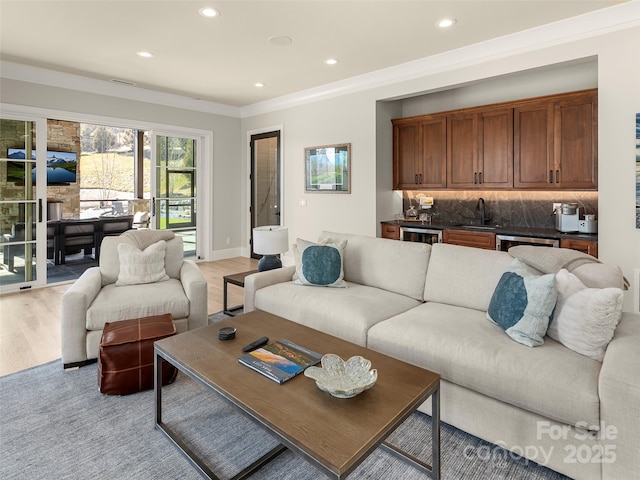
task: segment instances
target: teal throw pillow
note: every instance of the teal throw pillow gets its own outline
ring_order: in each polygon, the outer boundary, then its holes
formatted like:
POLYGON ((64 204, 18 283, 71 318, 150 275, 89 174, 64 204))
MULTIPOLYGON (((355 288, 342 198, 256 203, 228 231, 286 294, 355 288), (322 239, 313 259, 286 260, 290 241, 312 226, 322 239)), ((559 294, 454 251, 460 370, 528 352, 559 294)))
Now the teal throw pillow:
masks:
POLYGON ((487 318, 501 327, 513 340, 531 347, 542 345, 557 299, 557 293, 554 274, 541 275, 535 270, 516 259, 511 265, 509 270, 503 274, 493 294, 487 313, 487 318))
POLYGON ((346 241, 337 243, 317 244, 300 239, 297 239, 294 250, 296 265, 296 277, 294 281, 295 284, 317 286, 338 287, 342 288, 348 286, 344 280, 343 258, 346 241))

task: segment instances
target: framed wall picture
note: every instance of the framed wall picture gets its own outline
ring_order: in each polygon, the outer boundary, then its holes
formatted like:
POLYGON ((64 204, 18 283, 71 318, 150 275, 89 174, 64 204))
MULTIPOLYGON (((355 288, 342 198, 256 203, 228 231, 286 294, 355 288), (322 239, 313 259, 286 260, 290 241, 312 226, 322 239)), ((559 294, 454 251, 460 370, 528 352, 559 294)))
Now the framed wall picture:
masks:
POLYGON ((351 177, 351 164, 350 143, 345 144, 339 144, 305 148, 305 191, 315 193, 350 193, 351 177))

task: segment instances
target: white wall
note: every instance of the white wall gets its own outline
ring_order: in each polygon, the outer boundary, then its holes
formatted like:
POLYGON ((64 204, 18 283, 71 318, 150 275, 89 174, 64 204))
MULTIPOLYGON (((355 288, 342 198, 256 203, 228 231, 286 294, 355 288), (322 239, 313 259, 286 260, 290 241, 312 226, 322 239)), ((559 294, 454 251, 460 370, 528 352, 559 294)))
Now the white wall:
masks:
POLYGON ((402 117, 407 117, 456 109, 472 107, 579 90, 597 88, 598 72, 597 57, 586 60, 547 66, 477 81, 473 83, 441 91, 409 98, 401 101, 402 107, 402 117))
MULTIPOLYGON (((296 107, 281 111, 244 119, 242 123, 243 137, 249 131, 276 124, 283 126, 282 150, 283 186, 283 224, 288 226, 290 244, 298 237, 314 241, 323 230, 364 233, 370 235, 376 235, 376 146, 374 137, 376 112, 375 103, 370 101, 369 95, 355 94, 349 96, 296 107), (351 143, 351 194, 305 193, 305 167, 304 148, 338 143, 351 143), (298 206, 300 200, 306 200, 306 206, 298 206)), ((245 192, 248 186, 248 144, 243 145, 245 192)), ((245 241, 248 246, 248 232, 245 232, 245 241)))
MULTIPOLYGON (((437 111, 513 99, 514 95, 525 97, 589 88, 597 85, 599 89, 599 256, 605 262, 620 265, 626 277, 631 280, 634 268, 640 267, 640 230, 635 230, 635 113, 640 111, 640 63, 640 28, 634 27, 579 40, 525 51, 454 68, 369 90, 243 119, 242 132, 271 124, 282 124, 284 128, 285 181, 284 188, 285 225, 290 228, 290 242, 299 237, 313 240, 323 229, 372 235, 379 231, 377 222, 390 218, 390 212, 399 211, 397 200, 391 190, 391 126, 389 119, 397 114, 418 114, 427 105, 437 111), (353 158, 352 195, 313 195, 304 193, 303 147, 351 141, 353 158), (398 101, 410 97, 449 90, 453 87, 464 87, 456 92, 440 93, 433 102, 427 97, 412 101, 404 100, 404 109, 398 110, 398 101), (299 199, 307 199, 307 207, 296 206, 299 199), (389 101, 391 105, 376 102, 389 101)), ((625 310, 631 311, 633 298, 626 294, 625 310)))
POLYGON ((205 158, 210 176, 209 183, 213 185, 213 191, 208 204, 199 206, 210 220, 205 226, 212 241, 212 251, 208 254, 208 258, 221 258, 227 256, 237 256, 241 253, 243 222, 238 185, 242 183, 240 155, 240 119, 236 118, 114 97, 3 78, 0 84, 0 97, 3 104, 24 107, 32 107, 47 111, 67 112, 73 115, 74 120, 85 116, 93 118, 94 116, 125 120, 133 123, 139 128, 147 128, 147 124, 161 124, 170 126, 190 128, 212 132, 213 140, 213 158, 205 158), (226 237, 232 238, 231 246, 226 244, 226 237))

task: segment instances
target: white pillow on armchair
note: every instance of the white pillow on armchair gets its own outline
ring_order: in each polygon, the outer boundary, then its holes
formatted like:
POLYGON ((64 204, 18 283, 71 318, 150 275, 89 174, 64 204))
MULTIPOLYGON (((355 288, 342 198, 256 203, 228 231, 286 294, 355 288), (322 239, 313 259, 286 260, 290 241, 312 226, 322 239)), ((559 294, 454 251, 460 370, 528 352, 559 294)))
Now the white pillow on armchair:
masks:
POLYGON ((132 245, 125 243, 121 243, 117 246, 120 265, 116 286, 120 286, 153 283, 170 279, 165 270, 166 241, 161 240, 142 250, 141 250, 132 245))

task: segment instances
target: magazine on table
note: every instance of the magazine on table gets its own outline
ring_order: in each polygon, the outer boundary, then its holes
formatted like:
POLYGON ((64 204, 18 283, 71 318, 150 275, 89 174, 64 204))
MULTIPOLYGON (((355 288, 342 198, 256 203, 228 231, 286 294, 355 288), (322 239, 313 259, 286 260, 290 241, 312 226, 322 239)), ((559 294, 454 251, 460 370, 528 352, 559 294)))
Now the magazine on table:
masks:
POLYGON ((292 378, 302 372, 308 367, 319 363, 322 357, 321 354, 305 348, 295 343, 285 339, 281 339, 271 344, 259 348, 241 356, 239 362, 275 381, 281 384, 292 378))

